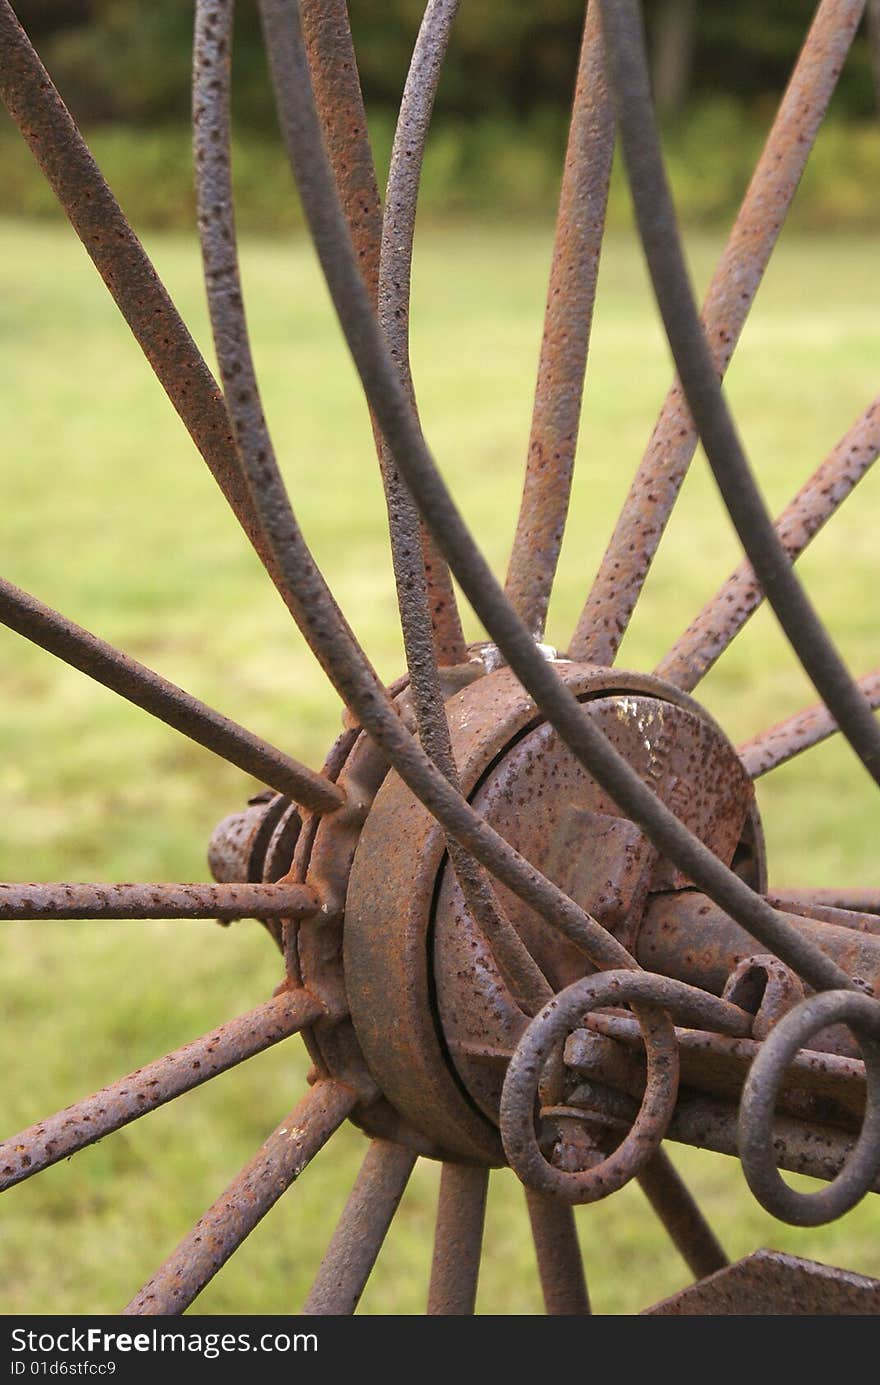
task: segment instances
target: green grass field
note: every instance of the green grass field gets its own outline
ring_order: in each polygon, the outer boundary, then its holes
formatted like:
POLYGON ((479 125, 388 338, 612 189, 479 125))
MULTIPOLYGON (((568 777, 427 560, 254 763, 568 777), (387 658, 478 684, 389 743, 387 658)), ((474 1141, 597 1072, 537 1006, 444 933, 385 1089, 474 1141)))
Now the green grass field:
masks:
MULTIPOLYGON (((340 709, 71 232, 54 225, 0 224, 3 429, 1 533, 3 574, 289 751, 317 766, 340 725, 340 709)), ((0 844, 0 880, 204 880, 206 843, 217 820, 241 804, 254 786, 239 773, 4 630, 0 630, 0 776, 5 812, 0 844)), ((115 1312, 161 1261, 303 1091, 306 1057, 294 1039, 5 1195, 0 1236, 0 1311, 115 1312)), ((8 924, 2 933, 4 1133, 12 1132, 268 997, 279 976, 277 955, 257 923, 8 924)), ((451 487, 496 569, 503 572, 518 503, 550 247, 548 229, 427 230, 416 260, 413 362, 426 433, 451 487)), ((248 242, 244 265, 254 343, 268 414, 295 508, 345 612, 384 678, 402 669, 382 502, 363 401, 306 244, 248 242)), ((767 497, 775 509, 789 498, 878 389, 876 245, 859 239, 803 238, 784 244, 766 280, 729 377, 729 393, 767 497)), ((571 519, 548 636, 565 646, 671 373, 636 247, 621 235, 604 254, 571 519)), ((760 783, 774 885, 878 884, 876 809, 867 778, 843 745, 833 741, 760 783)), ((342 1130, 197 1303, 201 1313, 284 1313, 298 1310, 365 1147, 355 1130, 342 1130)), ((621 655, 622 666, 649 670, 738 558, 732 531, 698 455, 621 655)), ((876 664, 878 477, 869 477, 800 564, 820 609, 856 673, 876 664)), ((688 1275, 636 1188, 577 1213, 595 1308, 602 1313, 630 1313, 682 1286, 688 1275)), ((733 1256, 765 1244, 880 1275, 876 1208, 866 1204, 832 1227, 805 1233, 773 1223, 752 1201, 733 1161, 673 1148, 733 1256)), ((772 619, 761 611, 706 682, 701 695, 737 741, 814 699, 772 619)), ((417 1313, 425 1303, 437 1169, 420 1164, 361 1305, 367 1313, 417 1313)), ((478 1310, 522 1315, 540 1311, 522 1198, 513 1176, 493 1178, 478 1310)), ((178 238, 150 242, 159 268, 204 350, 209 338, 194 244, 178 238)), ((691 246, 696 281, 705 283, 719 244, 698 238, 691 246)))

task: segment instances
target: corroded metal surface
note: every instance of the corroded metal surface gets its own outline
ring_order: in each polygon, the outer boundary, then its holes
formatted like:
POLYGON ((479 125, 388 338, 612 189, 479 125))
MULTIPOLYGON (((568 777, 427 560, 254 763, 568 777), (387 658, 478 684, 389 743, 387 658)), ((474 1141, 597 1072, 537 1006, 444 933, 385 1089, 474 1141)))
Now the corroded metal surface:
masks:
POLYGON ((220 1269, 266 1213, 299 1176, 349 1114, 357 1098, 354 1092, 343 1084, 327 1081, 317 1083, 270 1135, 254 1156, 182 1241, 162 1267, 122 1310, 125 1315, 164 1316, 182 1313, 220 1269))
POLYGON ((644 1311, 653 1315, 782 1315, 801 1316, 880 1315, 880 1281, 788 1255, 761 1250, 644 1311))
POLYGON ((880 1183, 880 929, 876 891, 768 893, 763 835, 752 780, 839 729, 876 779, 880 774, 877 673, 852 681, 790 566, 867 471, 879 449, 875 400, 772 525, 717 385, 731 359, 861 14, 862 0, 822 0, 698 320, 660 159, 635 0, 592 0, 587 4, 520 512, 504 594, 462 519, 424 438, 409 361, 410 284, 418 192, 429 124, 459 0, 428 0, 405 85, 382 207, 345 0, 259 0, 283 140, 331 296, 364 386, 385 487, 407 673, 385 689, 332 595, 295 517, 262 409, 237 260, 230 150, 233 0, 196 0, 193 124, 201 249, 222 395, 6 1, 0 0, 0 87, 10 110, 136 337, 346 708, 344 732, 317 774, 6 583, 0 585, 0 620, 271 786, 218 826, 208 856, 217 885, 0 884, 0 919, 260 917, 280 946, 285 970, 275 999, 0 1145, 2 1179, 15 1183, 300 1029, 313 1060, 312 1088, 126 1311, 181 1313, 341 1123, 349 1117, 373 1139, 306 1306, 308 1313, 354 1312, 418 1154, 444 1159, 428 1309, 433 1315, 474 1311, 489 1167, 509 1162, 523 1182, 547 1313, 587 1314, 589 1298, 571 1204, 603 1198, 635 1177, 699 1284, 655 1312, 746 1311, 744 1303, 786 1304, 828 1289, 839 1312, 880 1312, 874 1285, 783 1258, 755 1257, 734 1267, 660 1145, 664 1137, 741 1156, 757 1198, 795 1224, 828 1220, 880 1183), (580 664, 540 645, 567 512, 617 117, 653 284, 679 370, 570 645, 580 664), (700 436, 748 556, 658 667, 665 679, 610 669, 700 436), (688 694, 766 595, 824 701, 735 751, 723 731, 688 694), (490 638, 465 646, 452 574, 490 638), (829 1186, 807 1198, 783 1184, 776 1167, 816 1174, 829 1186))
POLYGON ((124 1125, 302 1029, 323 1014, 321 1002, 304 990, 285 992, 263 1005, 132 1073, 85 1100, 67 1108, 0 1143, 0 1189, 6 1188, 77 1152, 124 1125))

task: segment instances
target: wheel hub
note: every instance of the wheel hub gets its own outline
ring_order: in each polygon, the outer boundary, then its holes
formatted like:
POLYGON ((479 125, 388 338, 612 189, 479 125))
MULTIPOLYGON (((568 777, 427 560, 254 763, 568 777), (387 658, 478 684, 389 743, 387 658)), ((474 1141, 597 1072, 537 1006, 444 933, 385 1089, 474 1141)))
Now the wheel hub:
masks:
MULTIPOLYGON (((389 1107, 404 1120, 407 1139, 438 1154, 493 1163, 503 1160, 497 1133, 498 1102, 506 1064, 523 1029, 523 1018, 483 934, 466 907, 438 824, 394 772, 384 774, 376 751, 361 737, 339 778, 371 801, 360 825, 351 812, 342 860, 339 826, 326 819, 319 826, 305 879, 325 895, 333 878, 332 923, 305 923, 300 930, 299 953, 305 985, 325 984, 329 961, 335 971, 334 988, 352 1016, 337 1025, 332 1052, 319 1038, 321 1053, 334 1075, 352 1077, 351 1061, 363 1062, 382 1098, 363 1120, 374 1133, 388 1133, 389 1107)), ((507 668, 498 669, 454 694, 446 704, 462 788, 489 824, 535 866, 633 951, 645 902, 655 892, 681 889, 689 884, 655 849, 563 745, 507 668)), ((719 858, 749 872, 760 886, 763 866, 753 787, 726 736, 693 700, 655 679, 558 660, 558 674, 637 772, 719 858)), ((555 991, 592 970, 588 958, 502 885, 496 886, 499 903, 555 991)))

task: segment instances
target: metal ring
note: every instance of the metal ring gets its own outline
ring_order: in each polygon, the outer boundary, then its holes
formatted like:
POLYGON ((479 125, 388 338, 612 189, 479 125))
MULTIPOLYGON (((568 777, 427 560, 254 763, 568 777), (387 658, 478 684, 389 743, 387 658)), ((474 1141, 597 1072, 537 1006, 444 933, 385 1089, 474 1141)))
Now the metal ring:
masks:
POLYGON ((677 1099, 679 1067, 677 1046, 670 1011, 689 1023, 742 1035, 749 1032, 751 1017, 737 1007, 686 984, 648 972, 628 970, 610 970, 581 979, 557 994, 526 1028, 508 1067, 500 1104, 501 1135, 509 1164, 527 1186, 577 1204, 600 1200, 628 1183, 655 1154, 665 1133, 677 1099), (647 1057, 646 1089, 634 1124, 622 1143, 598 1167, 576 1172, 557 1169, 546 1160, 539 1146, 534 1123, 534 1107, 542 1072, 553 1049, 592 1008, 632 1004, 642 1029, 647 1057))
POLYGON ((752 1064, 742 1093, 738 1130, 739 1155, 749 1187, 760 1204, 779 1219, 797 1226, 816 1226, 836 1219, 852 1208, 873 1185, 880 1170, 880 1043, 880 1003, 858 991, 834 990, 808 997, 782 1018, 763 1043, 752 1064), (779 1088, 789 1064, 808 1039, 829 1024, 844 1023, 851 1029, 862 1049, 866 1069, 867 1105, 860 1137, 841 1171, 826 1187, 812 1194, 798 1193, 781 1178, 773 1153, 773 1118, 779 1088))

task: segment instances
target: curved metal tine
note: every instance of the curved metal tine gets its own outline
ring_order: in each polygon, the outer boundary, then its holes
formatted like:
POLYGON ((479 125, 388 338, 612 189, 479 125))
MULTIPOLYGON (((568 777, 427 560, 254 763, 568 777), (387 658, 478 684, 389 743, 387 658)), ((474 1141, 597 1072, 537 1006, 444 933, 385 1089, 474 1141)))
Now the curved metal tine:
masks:
MULTIPOLYGON (((402 473, 473 608, 520 680, 567 745, 654 845, 740 924, 818 989, 853 984, 844 972, 703 846, 653 793, 584 714, 581 707, 536 648, 532 636, 513 611, 475 544, 437 471, 409 405, 364 290, 322 146, 298 24, 298 11, 275 0, 261 0, 260 7, 284 140, 334 304, 367 393, 402 473)), ((321 580, 291 513, 277 503, 280 494, 263 479, 263 493, 255 496, 276 554, 285 553, 298 593, 302 617, 310 627, 329 674, 406 783, 448 831, 488 869, 545 918, 573 939, 600 968, 635 965, 631 955, 567 896, 527 864, 453 789, 404 729, 367 665, 344 631, 333 628, 321 580)))
POLYGON ((72 622, 12 584, 0 578, 0 622, 206 748, 270 786, 321 813, 333 811, 344 801, 344 794, 335 784, 273 747, 146 667, 72 622))
POLYGON ((290 990, 113 1083, 97 1093, 46 1118, 0 1143, 0 1192, 83 1149, 103 1137, 301 1030, 325 1013, 322 1003, 305 990, 290 990))
POLYGON ((443 1163, 441 1175, 427 1311, 427 1315, 470 1315, 474 1313, 481 1257, 489 1174, 489 1169, 476 1166, 443 1163))
MULTIPOLYGON (((199 232, 207 296, 216 352, 239 460, 265 531, 265 517, 253 491, 271 484, 273 509, 290 510, 286 488, 278 468, 263 411, 250 347, 239 269, 231 180, 229 88, 234 0, 197 0, 193 56, 193 133, 199 232)), ((279 575, 277 584, 285 603, 320 661, 321 655, 308 634, 307 623, 302 618, 290 569, 271 542, 279 575)), ((312 575, 320 586, 331 623, 353 641, 349 627, 310 557, 293 565, 299 578, 306 580, 312 575)))
POLYGON ((687 1265, 697 1279, 704 1278, 729 1264, 729 1260, 715 1235, 668 1155, 661 1148, 646 1165, 638 1176, 639 1185, 687 1265))
MULTIPOLYGON (((346 0, 301 0, 302 27, 318 111, 341 203, 370 298, 375 307, 383 290, 379 256, 383 232, 383 218, 346 0)), ((458 0, 432 0, 425 13, 399 116, 388 189, 389 209, 401 221, 401 204, 411 192, 413 221, 424 143, 438 76, 448 36, 441 13, 439 29, 432 11, 456 11, 458 0), (415 108, 416 124, 423 113, 421 148, 409 149, 403 190, 397 160, 402 131, 413 122, 415 108), (436 59, 436 71, 423 72, 417 64, 427 45, 436 59)), ((409 612, 410 623, 424 619, 440 665, 464 663, 467 652, 450 574, 430 535, 415 511, 414 524, 416 542, 411 552, 408 538, 395 523, 395 478, 388 473, 390 458, 374 423, 374 431, 389 513, 392 552, 396 567, 407 559, 423 568, 428 591, 425 614, 409 612)), ((409 250, 402 235, 397 244, 400 307, 408 319, 409 279, 409 250)), ((400 358, 412 394, 406 345, 400 358)))
MULTIPOLYGON (((825 704, 821 702, 809 707, 756 736, 738 747, 738 753, 746 769, 754 780, 760 777, 828 738, 839 730, 838 723, 825 704)), ((880 706, 880 668, 860 678, 856 684, 872 711, 880 706)))
MULTIPOLYGON (((409 335, 412 257, 417 201, 424 155, 437 87, 460 0, 428 0, 409 66, 393 142, 382 225, 376 300, 379 320, 414 412, 417 408, 410 364, 409 335)), ((394 570, 409 669, 431 657, 428 635, 432 632, 436 662, 445 665, 464 663, 468 655, 449 571, 400 476, 389 450, 378 429, 376 433, 386 495, 394 570)), ((441 689, 434 674, 432 700, 442 710, 441 689)))
POLYGON ((346 1085, 327 1079, 316 1084, 265 1141, 259 1150, 150 1280, 123 1309, 123 1315, 166 1316, 181 1314, 206 1286, 290 1185, 296 1180, 334 1132, 343 1124, 356 1103, 356 1094, 346 1085))
POLYGON ((606 86, 599 10, 596 0, 588 0, 562 184, 521 505, 505 585, 506 596, 537 640, 542 639, 568 512, 615 137, 614 109, 606 86))
MULTIPOLYGON (((822 0, 706 296, 702 317, 715 371, 724 376, 780 231, 860 19, 865 0, 822 0)), ((646 451, 635 476, 568 650, 572 657, 609 665, 615 658, 699 439, 678 378, 667 396, 646 451)))
POLYGON ((284 919, 303 919, 319 911, 321 902, 310 887, 294 884, 195 884, 173 883, 129 884, 104 883, 86 884, 65 882, 29 883, 0 883, 0 922, 39 920, 82 920, 214 919, 229 921, 243 918, 284 919))
MULTIPOLYGON (((233 0, 198 0, 194 48, 193 112, 200 233, 209 305, 221 375, 227 393, 236 438, 258 507, 265 505, 276 523, 280 517, 279 550, 284 547, 289 576, 284 585, 285 598, 298 624, 332 678, 332 662, 310 632, 317 609, 328 607, 334 630, 331 637, 337 661, 345 645, 356 664, 362 686, 378 683, 318 572, 298 530, 275 458, 262 410, 242 302, 232 204, 229 149, 229 85, 233 0), (313 574, 311 599, 297 599, 307 573, 313 574)), ((432 641, 425 572, 411 531, 413 562, 408 574, 415 586, 401 606, 414 705, 426 751, 453 785, 457 778, 432 641)), ((537 970, 512 927, 505 920, 489 884, 456 842, 450 852, 473 911, 498 941, 500 957, 513 959, 514 974, 530 976, 537 970)), ((412 503, 389 486, 389 511, 397 568, 406 539, 406 515, 414 513, 412 503)), ((351 680, 346 678, 343 696, 351 703, 351 680)), ((327 630, 327 616, 318 615, 321 634, 327 630)))
POLYGON ((350 1315, 354 1313, 376 1261, 411 1174, 417 1156, 407 1149, 383 1140, 374 1140, 369 1147, 351 1193, 341 1214, 302 1311, 304 1315, 350 1315))
POLYGON ((216 383, 137 237, 133 232, 7 0, 0 0, 0 95, 138 343, 237 518, 274 582, 278 572, 268 551, 234 447, 228 415, 216 383))
POLYGON ((880 783, 880 732, 866 698, 855 685, 797 579, 760 496, 724 398, 691 291, 666 178, 651 99, 640 12, 631 0, 613 6, 601 0, 611 79, 637 221, 662 318, 682 383, 719 489, 737 533, 793 650, 850 744, 874 780, 880 783))
MULTIPOLYGON (((419 182, 433 103, 459 0, 429 0, 419 31, 405 87, 391 158, 382 235, 378 288, 378 320, 416 418, 417 410, 409 362, 409 319, 412 253, 419 182)), ((431 590, 428 574, 431 560, 421 540, 430 536, 382 436, 378 437, 388 509, 394 568, 412 699, 420 739, 424 749, 456 790, 460 787, 447 720, 437 655, 444 647, 436 632, 437 592, 431 590), (436 628, 431 640, 432 619, 436 628)), ((494 889, 474 859, 451 837, 446 837, 449 854, 468 909, 489 942, 519 1003, 532 991, 549 992, 549 986, 502 909, 494 889)), ((468 656, 463 644, 454 657, 457 662, 468 656)), ((448 645, 444 651, 448 663, 453 658, 448 645)))
MULTIPOLYGON (((774 523, 789 559, 794 562, 869 470, 880 452, 880 395, 864 411, 774 523)), ((654 673, 686 691, 692 691, 720 657, 763 600, 764 595, 750 563, 745 559, 722 585, 660 663, 654 673)))
POLYGON ((559 1199, 527 1189, 525 1193, 546 1312, 548 1316, 562 1315, 577 1316, 591 1315, 591 1309, 581 1253, 576 1230, 573 1208, 559 1199))
MULTIPOLYGON (((242 459, 266 534, 284 576, 286 600, 331 681, 404 779, 455 839, 518 895, 569 935, 600 966, 629 966, 634 962, 627 950, 493 831, 459 794, 410 735, 336 605, 297 524, 270 447, 264 447, 264 426, 254 390, 237 388, 230 398, 242 459)), ((340 214, 333 231, 348 237, 324 151, 297 22, 298 10, 269 8, 270 39, 278 22, 283 42, 268 44, 278 82, 292 84, 282 95, 285 107, 291 90, 308 101, 305 147, 319 160, 319 175, 327 175, 320 192, 340 214), (292 50, 284 41, 287 25, 292 23, 297 46, 292 50)), ((221 305, 231 318, 225 344, 246 342, 240 297, 231 291, 221 305)), ((352 275, 351 292, 362 301, 382 352, 384 346, 353 255, 349 263, 352 275)), ((392 396, 398 390, 407 418, 409 407, 395 368, 389 364, 392 396)), ((240 368, 249 357, 234 355, 240 368)), ((231 220, 224 227, 231 234, 231 220)))

